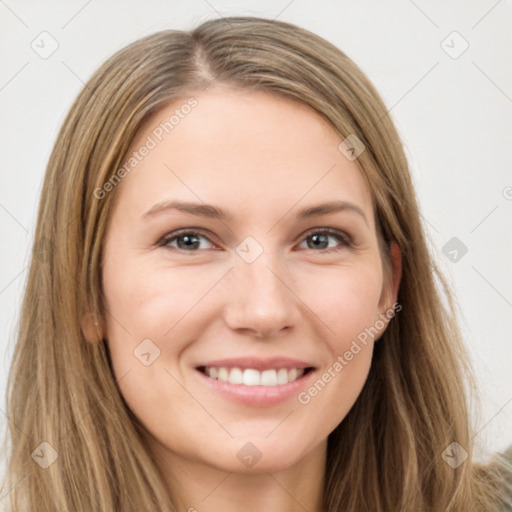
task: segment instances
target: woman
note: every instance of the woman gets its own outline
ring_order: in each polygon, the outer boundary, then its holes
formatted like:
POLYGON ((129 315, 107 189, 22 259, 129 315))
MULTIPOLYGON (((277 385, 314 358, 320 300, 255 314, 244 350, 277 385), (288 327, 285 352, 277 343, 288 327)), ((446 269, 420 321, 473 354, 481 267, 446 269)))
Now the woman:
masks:
POLYGON ((376 90, 352 61, 325 40, 293 25, 264 19, 235 17, 206 22, 191 32, 164 31, 134 42, 109 59, 86 84, 65 120, 49 162, 39 212, 35 244, 10 380, 8 409, 10 421, 9 495, 13 510, 112 511, 169 510, 450 511, 502 510, 507 502, 505 461, 498 458, 485 467, 475 464, 465 387, 469 372, 453 313, 444 306, 434 278, 438 278, 451 308, 450 295, 427 250, 407 163, 396 131, 376 90))

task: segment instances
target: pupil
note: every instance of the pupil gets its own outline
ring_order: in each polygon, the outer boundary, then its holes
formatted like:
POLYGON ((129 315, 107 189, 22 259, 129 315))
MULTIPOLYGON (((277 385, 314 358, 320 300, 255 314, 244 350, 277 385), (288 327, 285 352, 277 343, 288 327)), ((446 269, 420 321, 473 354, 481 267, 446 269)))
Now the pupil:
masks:
POLYGON ((179 241, 180 239, 186 241, 183 245, 187 248, 188 248, 192 247, 197 248, 198 245, 197 236, 182 235, 178 240, 178 245, 180 245, 179 241), (195 240, 194 239, 196 240, 191 242, 191 240, 195 240))
POLYGON ((325 243, 327 243, 328 246, 327 236, 326 235, 322 235, 314 234, 316 235, 312 235, 312 239, 316 241, 314 242, 316 247, 318 247, 318 245, 316 242, 320 240, 319 239, 324 239, 320 241, 320 244, 325 243))

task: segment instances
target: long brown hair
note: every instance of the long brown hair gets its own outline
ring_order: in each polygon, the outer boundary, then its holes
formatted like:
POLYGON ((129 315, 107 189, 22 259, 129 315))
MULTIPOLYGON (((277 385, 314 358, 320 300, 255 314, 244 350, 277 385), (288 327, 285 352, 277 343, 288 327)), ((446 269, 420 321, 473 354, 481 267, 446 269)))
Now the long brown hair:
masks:
POLYGON ((99 198, 97 191, 121 169, 128 148, 145 121, 167 103, 217 84, 266 91, 304 102, 326 118, 343 139, 352 133, 366 146, 358 161, 371 190, 382 238, 398 243, 404 263, 398 301, 403 307, 376 346, 368 379, 352 410, 329 437, 324 504, 325 511, 495 511, 500 503, 500 460, 485 468, 474 463, 466 383, 472 383, 454 315, 451 296, 429 253, 403 148, 383 101, 360 69, 341 51, 318 36, 290 24, 257 18, 235 17, 209 21, 189 32, 166 30, 141 39, 118 51, 96 71, 78 96, 62 126, 48 164, 39 209, 35 240, 8 387, 9 452, 7 489, 13 511, 174 511, 160 475, 141 438, 136 419, 124 403, 112 371, 106 344, 88 342, 79 324, 85 313, 108 315, 102 299, 102 244, 117 188, 99 198), (446 462, 442 453, 455 447, 469 457, 456 468, 446 462))

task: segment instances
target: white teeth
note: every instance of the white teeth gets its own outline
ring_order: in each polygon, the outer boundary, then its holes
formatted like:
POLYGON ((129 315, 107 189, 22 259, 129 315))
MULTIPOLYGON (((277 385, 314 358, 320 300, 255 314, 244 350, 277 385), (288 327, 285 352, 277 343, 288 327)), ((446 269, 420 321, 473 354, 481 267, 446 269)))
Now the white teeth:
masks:
POLYGON ((272 369, 268 370, 266 370, 261 373, 261 385, 270 386, 276 386, 277 384, 277 375, 276 370, 272 369))
POLYGON ((204 373, 214 379, 232 384, 242 384, 246 386, 255 386, 260 385, 270 387, 287 384, 296 380, 304 374, 304 369, 299 369, 295 368, 288 370, 285 368, 265 370, 261 372, 254 369, 250 369, 241 370, 240 368, 214 367, 205 367, 204 373))
MULTIPOLYGON (((296 380, 304 375, 305 370, 303 368, 301 369, 294 369, 293 371, 297 372, 296 373, 294 377, 293 376, 293 380, 296 380)), ((291 381, 290 372, 288 376, 289 381, 291 381)))
POLYGON ((232 368, 230 372, 229 378, 229 382, 232 384, 242 384, 244 379, 244 376, 242 371, 238 368, 232 368))
POLYGON ((223 367, 218 369, 218 380, 222 381, 223 382, 228 382, 229 378, 229 373, 227 368, 226 368, 223 367))
POLYGON ((288 370, 284 369, 279 369, 277 373, 277 384, 280 385, 288 383, 288 370))
POLYGON ((261 376, 260 372, 254 369, 246 369, 243 373, 243 384, 247 386, 251 386, 260 385, 261 377, 261 376))

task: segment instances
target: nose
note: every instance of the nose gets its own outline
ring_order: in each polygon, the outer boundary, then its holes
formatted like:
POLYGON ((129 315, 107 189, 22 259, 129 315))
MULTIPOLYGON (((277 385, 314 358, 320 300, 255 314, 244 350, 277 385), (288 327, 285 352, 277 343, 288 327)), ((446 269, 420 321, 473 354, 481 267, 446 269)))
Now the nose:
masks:
POLYGON ((300 315, 300 300, 295 294, 290 284, 290 274, 282 263, 264 253, 254 262, 248 263, 241 259, 236 260, 235 267, 230 273, 230 279, 227 284, 228 302, 225 309, 225 320, 230 328, 244 334, 260 338, 270 338, 277 337, 297 325, 300 315))

